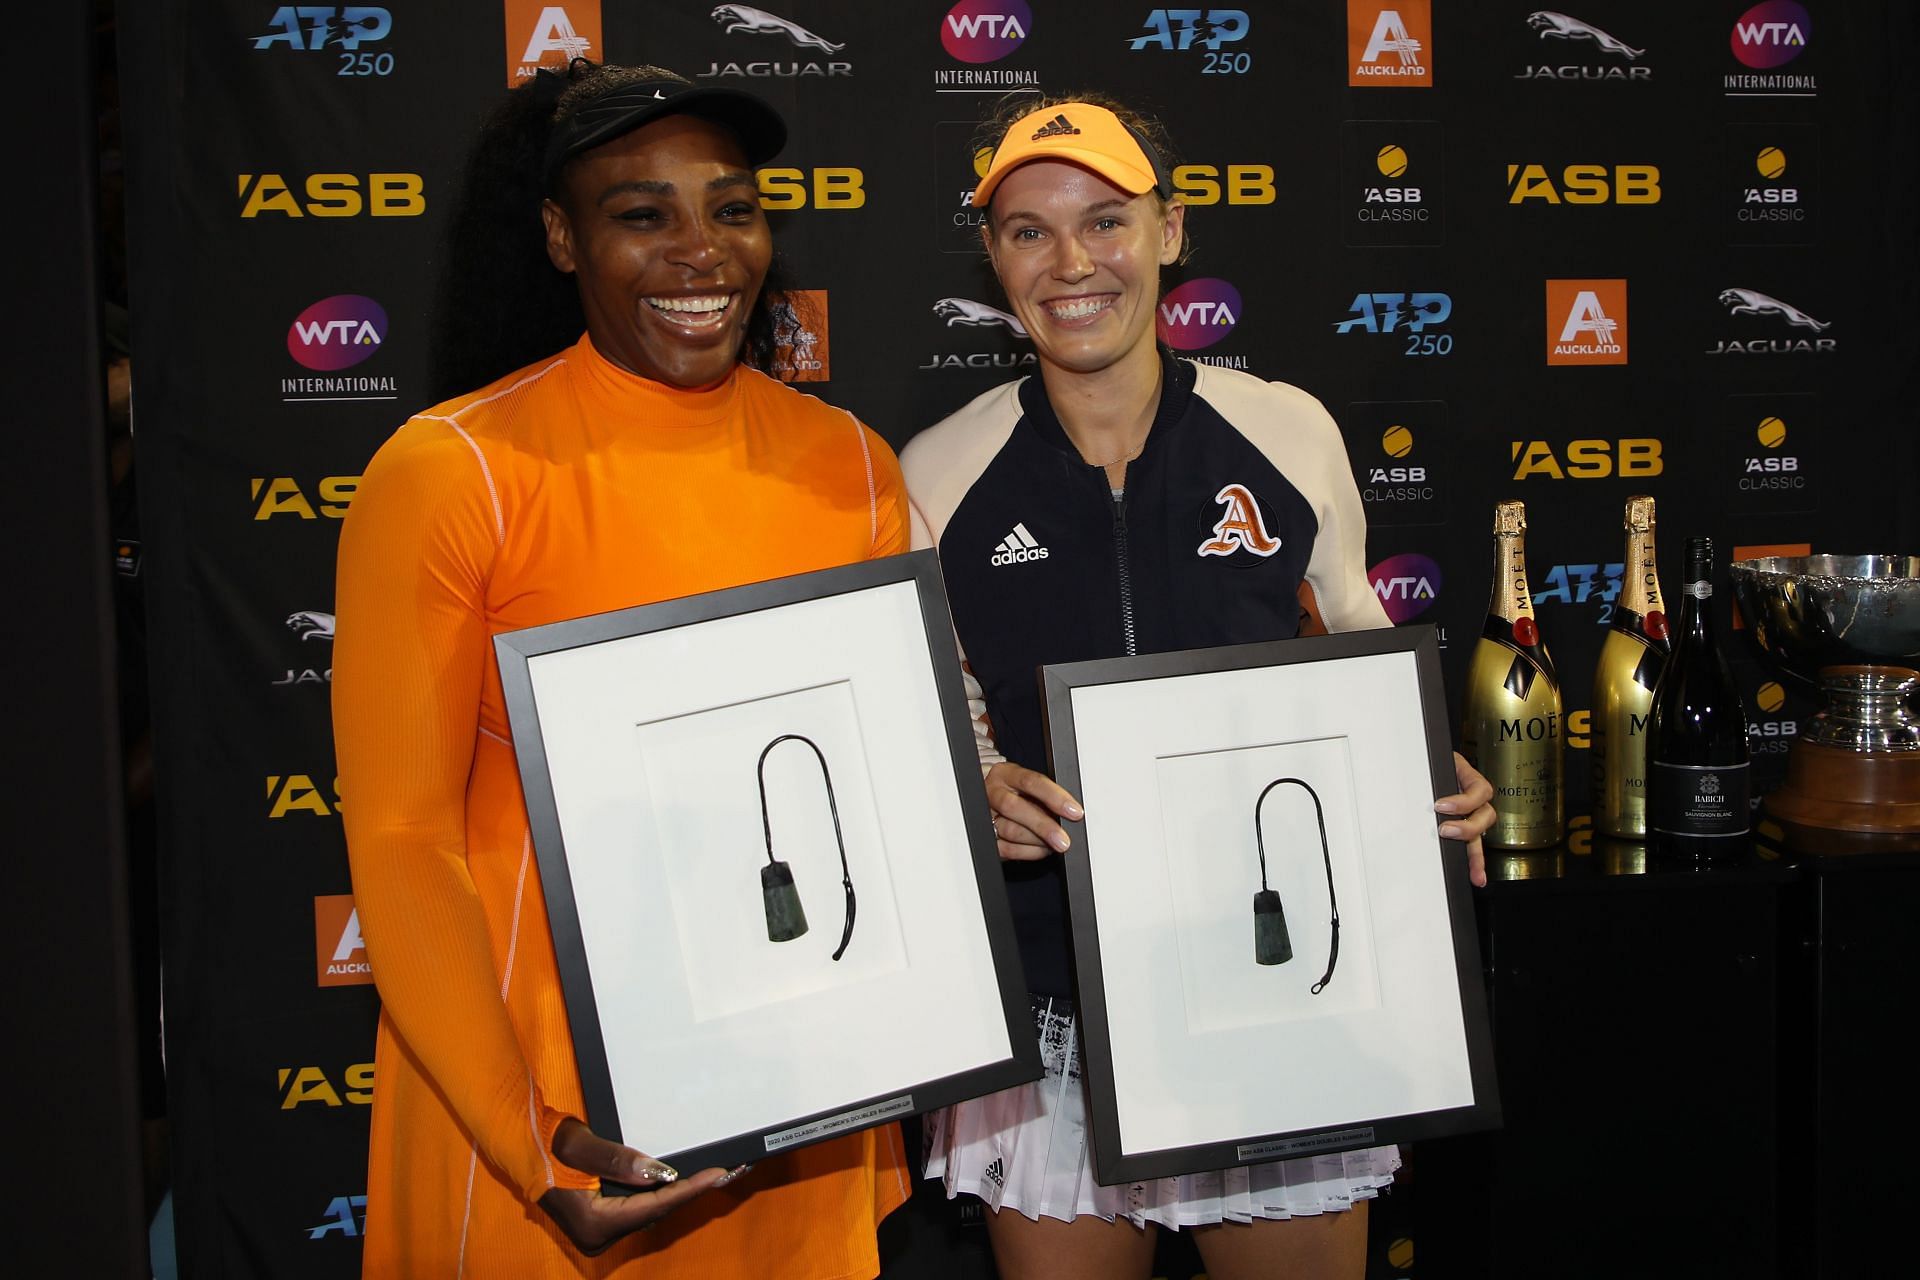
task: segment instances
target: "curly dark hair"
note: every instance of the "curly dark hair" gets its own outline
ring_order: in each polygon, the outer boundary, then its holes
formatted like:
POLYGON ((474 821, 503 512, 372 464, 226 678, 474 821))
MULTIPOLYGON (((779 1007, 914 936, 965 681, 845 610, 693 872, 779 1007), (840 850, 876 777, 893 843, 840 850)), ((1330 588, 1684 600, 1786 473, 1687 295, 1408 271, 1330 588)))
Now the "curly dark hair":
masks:
MULTIPOLYGON (((1178 153, 1170 133, 1160 119, 1100 91, 1090 91, 1041 95, 1030 91, 1014 91, 994 101, 976 128, 972 142, 973 154, 996 150, 1010 127, 1031 113, 1072 103, 1083 102, 1109 110, 1148 143, 1158 154, 1167 172, 1171 173, 1179 162, 1178 153)), ((1153 192, 1163 215, 1168 205, 1167 198, 1153 192)), ((1190 242, 1182 250, 1181 261, 1185 262, 1191 250, 1190 242)), ((990 208, 982 211, 988 219, 992 216, 990 208)))
MULTIPOLYGON (((543 72, 511 90, 487 117, 468 155, 449 219, 434 299, 430 341, 430 393, 435 402, 468 392, 573 344, 586 327, 575 280, 548 260, 541 210, 544 198, 542 166, 556 115, 603 90, 640 78, 683 79, 656 67, 618 67, 576 59, 565 72, 543 72)), ((747 321, 742 363, 775 376, 775 308, 790 289, 783 265, 776 257, 747 321)))

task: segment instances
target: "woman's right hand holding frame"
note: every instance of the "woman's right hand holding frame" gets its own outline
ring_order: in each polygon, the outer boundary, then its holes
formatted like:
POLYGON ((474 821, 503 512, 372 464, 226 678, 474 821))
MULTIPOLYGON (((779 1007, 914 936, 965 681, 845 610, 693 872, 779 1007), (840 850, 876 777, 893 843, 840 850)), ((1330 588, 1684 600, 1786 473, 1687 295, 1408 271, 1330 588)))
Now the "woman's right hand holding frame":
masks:
POLYGON ((1085 814, 1075 797, 1045 774, 1006 761, 993 765, 984 778, 999 854, 1003 860, 1029 861, 1042 859, 1056 852, 1064 853, 1070 846, 1070 838, 1056 818, 1080 820, 1085 814))
POLYGON ((554 1156, 572 1169, 644 1189, 630 1196, 610 1196, 597 1189, 549 1189, 538 1202, 584 1256, 596 1256, 628 1234, 651 1227, 668 1214, 714 1188, 731 1183, 753 1167, 746 1164, 730 1171, 712 1167, 684 1179, 671 1167, 643 1153, 597 1136, 580 1120, 568 1118, 555 1131, 552 1146, 554 1156))

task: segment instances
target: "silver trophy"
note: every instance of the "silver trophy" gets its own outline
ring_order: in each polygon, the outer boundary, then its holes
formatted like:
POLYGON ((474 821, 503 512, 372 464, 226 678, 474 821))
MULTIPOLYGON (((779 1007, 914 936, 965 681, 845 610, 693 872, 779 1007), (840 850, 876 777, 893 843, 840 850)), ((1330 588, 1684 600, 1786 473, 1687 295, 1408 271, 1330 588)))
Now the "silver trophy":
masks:
POLYGON ((1920 556, 1815 555, 1802 557, 1768 557, 1736 562, 1730 566, 1735 598, 1757 645, 1781 670, 1821 690, 1823 706, 1789 751, 1787 784, 1766 798, 1765 810, 1814 852, 1920 847, 1920 716, 1913 705, 1920 688, 1920 556))

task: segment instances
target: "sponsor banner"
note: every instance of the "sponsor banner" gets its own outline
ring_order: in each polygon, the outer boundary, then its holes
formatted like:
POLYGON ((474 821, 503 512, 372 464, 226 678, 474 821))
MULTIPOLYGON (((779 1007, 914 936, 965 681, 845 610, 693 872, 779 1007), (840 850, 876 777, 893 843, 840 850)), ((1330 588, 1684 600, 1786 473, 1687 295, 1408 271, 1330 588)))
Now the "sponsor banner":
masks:
POLYGON ((791 79, 850 80, 856 71, 845 35, 830 9, 817 3, 807 4, 805 16, 809 26, 795 19, 800 10, 790 5, 778 12, 739 4, 719 4, 708 15, 726 37, 726 48, 704 64, 704 69, 691 72, 695 79, 729 79, 746 80, 791 79))
POLYGON ((1339 204, 1344 242, 1350 245, 1438 245, 1445 241, 1444 156, 1442 125, 1433 121, 1349 121, 1345 123, 1341 198, 1339 204))
POLYGON ((323 987, 370 984, 374 981, 352 894, 318 896, 314 899, 316 978, 317 985, 323 987))
POLYGON ((1727 396, 1722 414, 1722 430, 1713 466, 1727 495, 1727 511, 1740 514, 1805 513, 1819 510, 1819 479, 1825 469, 1817 456, 1826 434, 1819 416, 1819 397, 1810 393, 1776 393, 1727 396))
POLYGON ((795 290, 774 304, 776 351, 775 372, 792 382, 825 382, 831 379, 829 332, 828 290, 795 290))
POLYGON ((1387 558, 1368 569, 1369 579, 1391 622, 1396 625, 1418 619, 1437 603, 1442 585, 1442 573, 1436 561, 1421 553, 1401 553, 1387 558))
POLYGON ((255 51, 277 54, 303 54, 296 62, 341 78, 354 79, 391 76, 396 66, 396 56, 387 43, 394 26, 390 8, 373 6, 343 6, 283 5, 274 9, 263 30, 250 41, 255 51))
POLYGON ((1839 340, 1831 312, 1821 306, 1825 318, 1798 305, 1810 301, 1802 292, 1795 291, 1792 302, 1760 288, 1744 286, 1719 289, 1717 296, 1725 320, 1713 327, 1721 333, 1705 353, 1714 356, 1750 357, 1761 356, 1805 357, 1832 354, 1838 350, 1839 340))
POLYGON ((1814 211, 1820 183, 1819 127, 1808 124, 1737 124, 1729 126, 1723 151, 1720 201, 1724 210, 1729 244, 1813 244, 1817 239, 1814 211))
POLYGON ((1435 84, 1430 0, 1347 0, 1348 84, 1353 87, 1426 88, 1435 84))
POLYGON ((1244 46, 1253 22, 1247 9, 1176 9, 1157 8, 1150 10, 1138 33, 1127 42, 1133 53, 1161 53, 1185 55, 1181 60, 1191 73, 1210 75, 1246 75, 1253 69, 1253 54, 1244 46))
POLYGON ((1018 58, 1035 26, 1034 10, 1025 0, 959 0, 938 21, 939 46, 951 64, 933 70, 933 83, 936 93, 989 94, 1040 86, 1039 71, 1019 64, 1018 58))
POLYGON ((573 58, 584 57, 600 63, 610 57, 602 42, 600 0, 568 0, 563 4, 552 4, 539 0, 504 0, 504 17, 507 87, 514 87, 543 68, 557 70, 565 68, 573 58))
POLYGON ((1449 427, 1446 402, 1430 401, 1365 401, 1349 403, 1341 422, 1369 526, 1444 524, 1449 516, 1449 493, 1461 450, 1449 427))
POLYGON ((1446 357, 1454 352, 1454 336, 1448 325, 1454 310, 1450 294, 1428 290, 1392 290, 1388 291, 1363 291, 1354 295, 1346 315, 1331 324, 1336 335, 1349 338, 1371 337, 1370 345, 1382 354, 1390 351, 1406 357, 1446 357))
POLYGON ((1624 365, 1628 363, 1627 281, 1620 279, 1546 280, 1545 285, 1545 317, 1546 363, 1550 365, 1624 365))
POLYGON ((1009 377, 1038 367, 1022 323, 998 302, 990 303, 956 295, 936 299, 929 310, 933 318, 934 352, 918 364, 919 369, 926 372, 1000 370, 1009 377))
POLYGON ((952 120, 935 125, 933 201, 929 207, 936 211, 934 228, 936 248, 945 253, 966 254, 979 258, 983 253, 982 230, 985 224, 984 211, 973 207, 973 193, 992 159, 992 147, 975 147, 976 121, 952 120))
POLYGON ((1157 323, 1160 340, 1178 352, 1189 353, 1210 348, 1232 334, 1245 308, 1239 291, 1231 282, 1216 278, 1203 278, 1185 282, 1167 292, 1159 302, 1157 323))
POLYGON ((1609 86, 1644 85, 1654 80, 1656 60, 1646 42, 1645 22, 1615 17, 1612 6, 1574 13, 1544 10, 1513 16, 1506 30, 1514 43, 1512 80, 1537 84, 1601 84, 1609 86))
POLYGON ((1812 59, 1813 21, 1808 9, 1794 0, 1764 0, 1741 13, 1732 23, 1728 35, 1729 69, 1722 77, 1723 93, 1730 97, 1814 97, 1819 92, 1812 59))

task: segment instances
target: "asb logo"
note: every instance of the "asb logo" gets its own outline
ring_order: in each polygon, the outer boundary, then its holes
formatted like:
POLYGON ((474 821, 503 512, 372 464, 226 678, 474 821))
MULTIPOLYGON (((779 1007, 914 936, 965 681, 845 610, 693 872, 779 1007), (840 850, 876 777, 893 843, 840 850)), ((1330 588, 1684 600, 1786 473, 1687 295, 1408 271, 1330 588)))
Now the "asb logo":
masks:
POLYGON ((504 0, 505 16, 507 83, 510 88, 544 68, 563 71, 575 57, 601 57, 594 52, 601 47, 601 17, 599 0, 571 0, 565 5, 542 4, 540 0, 504 0))
POLYGON ((1583 62, 1558 65, 1530 63, 1514 77, 1525 80, 1592 81, 1646 81, 1651 79, 1652 69, 1642 63, 1647 50, 1634 47, 1616 36, 1579 18, 1555 11, 1536 11, 1527 16, 1526 23, 1544 45, 1562 45, 1567 56, 1585 58, 1583 62))
POLYGON ((822 382, 830 380, 828 290, 797 290, 787 294, 772 305, 776 347, 773 372, 786 382, 822 382))
POLYGON ((1441 163, 1444 155, 1440 123, 1422 121, 1349 121, 1346 125, 1345 170, 1352 216, 1345 218, 1345 242, 1351 245, 1438 244, 1444 240, 1441 163))
POLYGON ((1546 280, 1546 360, 1549 365, 1620 365, 1628 363, 1627 282, 1623 279, 1609 280, 1546 280))
POLYGON ((1797 719, 1782 718, 1781 713, 1788 709, 1786 691, 1780 683, 1766 680, 1753 690, 1752 703, 1757 715, 1749 715, 1747 724, 1750 750, 1755 754, 1780 755, 1788 751, 1798 734, 1797 719))
POLYGON ((311 305, 297 316, 287 331, 286 346, 293 359, 306 368, 322 372, 332 372, 355 366, 375 354, 385 341, 388 322, 383 308, 375 300, 361 295, 334 295, 311 305))
POLYGON ((1246 74, 1252 66, 1251 53, 1222 48, 1245 39, 1250 29, 1250 17, 1244 9, 1153 9, 1143 25, 1144 34, 1129 40, 1129 48, 1134 52, 1155 49, 1173 51, 1199 51, 1203 54, 1202 74, 1236 75, 1246 74))
POLYGON ((1660 476, 1664 470, 1662 441, 1655 438, 1622 438, 1617 440, 1599 439, 1580 439, 1569 442, 1564 451, 1564 460, 1549 442, 1540 440, 1510 441, 1511 455, 1516 467, 1511 479, 1520 480, 1541 476, 1555 480, 1605 478, 1616 475, 1625 478, 1660 476))
POLYGON ((1230 164, 1222 166, 1202 164, 1184 164, 1175 167, 1171 174, 1175 191, 1187 205, 1210 206, 1224 202, 1230 206, 1261 206, 1274 204, 1277 197, 1274 167, 1264 164, 1230 164))
POLYGON ((1442 582, 1439 566, 1431 559, 1418 553, 1403 553, 1392 556, 1369 569, 1368 575, 1375 592, 1391 622, 1397 625, 1418 617, 1428 611, 1437 601, 1442 582))
POLYGON ((1447 509, 1441 492, 1439 470, 1448 450, 1444 401, 1360 402, 1350 404, 1343 416, 1345 435, 1351 443, 1357 485, 1366 508, 1369 525, 1443 523, 1447 509))
POLYGON ((1452 303, 1449 294, 1433 292, 1394 293, 1361 293, 1355 295, 1348 319, 1334 322, 1333 326, 1338 334, 1362 333, 1399 336, 1405 341, 1403 355, 1449 355, 1453 348, 1453 336, 1449 333, 1431 331, 1446 323, 1452 313, 1452 303))
POLYGON ((1023 44, 1033 26, 1032 12, 1025 0, 959 0, 943 18, 940 32, 942 45, 948 55, 959 61, 975 64, 997 61, 1011 54, 1023 44))
POLYGON ((336 1108, 345 1105, 367 1105, 371 1103, 375 1066, 373 1062, 350 1064, 338 1077, 339 1083, 319 1066, 283 1067, 278 1070, 280 1110, 291 1110, 310 1104, 336 1108))
POLYGON ((1611 166, 1588 164, 1569 165, 1560 170, 1558 179, 1551 175, 1546 166, 1532 163, 1507 165, 1508 203, 1517 205, 1533 200, 1555 205, 1563 203, 1577 205, 1606 204, 1636 205, 1657 204, 1661 200, 1660 172, 1657 166, 1623 164, 1611 166))
POLYGON ((1348 63, 1349 85, 1364 87, 1428 87, 1433 84, 1430 0, 1398 0, 1386 7, 1374 0, 1348 0, 1348 63))
POLYGON ((238 194, 241 201, 241 218, 250 219, 273 213, 295 218, 311 216, 321 218, 368 216, 379 217, 416 217, 426 212, 423 176, 412 173, 371 173, 364 179, 351 173, 315 173, 300 182, 301 196, 296 196, 288 180, 278 173, 238 174, 238 194))
POLYGON ((1199 545, 1196 553, 1201 557, 1226 557, 1244 549, 1259 558, 1269 557, 1281 548, 1282 542, 1267 531, 1256 498, 1244 484, 1230 482, 1218 491, 1214 500, 1224 508, 1212 527, 1211 536, 1199 545))
POLYGON ((266 782, 269 819, 283 819, 295 814, 306 814, 321 817, 335 817, 341 807, 337 778, 333 779, 331 806, 310 775, 305 774, 289 775, 267 775, 266 782))
MULTIPOLYGON (((1820 321, 1799 308, 1769 295, 1745 288, 1729 288, 1717 295, 1732 317, 1746 317, 1771 324, 1777 331, 1797 331, 1804 334, 1821 334, 1832 327, 1830 322, 1820 321)), ((1797 354, 1830 353, 1837 350, 1837 340, 1823 337, 1790 336, 1765 339, 1722 339, 1707 354, 1797 354)))
POLYGON ((1170 291, 1159 303, 1158 332, 1160 340, 1175 350, 1186 351, 1200 350, 1215 345, 1233 331, 1242 312, 1242 299, 1237 289, 1228 281, 1216 278, 1202 278, 1186 282, 1170 291))
MULTIPOLYGON (((841 52, 846 47, 844 43, 835 43, 788 19, 765 10, 737 4, 723 4, 713 9, 710 16, 721 25, 725 33, 781 37, 796 49, 815 51, 829 55, 841 52)), ((755 78, 820 76, 825 77, 851 76, 851 62, 794 59, 790 61, 713 62, 695 78, 730 76, 755 78)))
POLYGON ((836 167, 816 167, 809 171, 797 168, 768 167, 757 170, 756 177, 763 208, 770 211, 790 211, 807 207, 810 193, 814 209, 825 211, 851 211, 865 206, 864 173, 859 167, 836 167))
POLYGON ((254 510, 253 519, 260 522, 278 516, 290 516, 310 520, 322 517, 337 519, 344 517, 356 491, 360 475, 325 476, 304 486, 297 478, 285 476, 249 478, 254 510))
POLYGON ((370 984, 374 981, 352 894, 315 896, 314 900, 317 985, 323 987, 370 984))
POLYGON ((1728 39, 1732 53, 1745 66, 1759 70, 1770 70, 1793 61, 1806 51, 1811 28, 1810 18, 1806 9, 1792 0, 1767 0, 1747 10, 1735 23, 1728 39))

